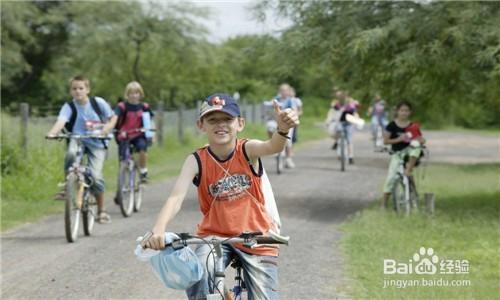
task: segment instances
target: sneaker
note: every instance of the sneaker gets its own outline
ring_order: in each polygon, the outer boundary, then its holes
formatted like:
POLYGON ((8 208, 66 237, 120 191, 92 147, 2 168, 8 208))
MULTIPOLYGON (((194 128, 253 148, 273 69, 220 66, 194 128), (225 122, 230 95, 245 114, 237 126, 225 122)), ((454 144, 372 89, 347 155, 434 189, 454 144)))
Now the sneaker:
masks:
POLYGON ((106 212, 105 211, 101 211, 100 213, 99 211, 97 218, 97 222, 101 224, 107 224, 111 223, 111 219, 110 215, 106 212))
POLYGON ((65 190, 63 190, 61 191, 56 194, 55 194, 53 199, 57 201, 62 201, 66 200, 66 194, 65 190))
POLYGON ((354 162, 353 158, 349 158, 349 164, 352 165, 354 164, 354 162))
POLYGON ((331 149, 333 150, 336 150, 337 148, 337 142, 336 142, 332 145, 331 149))
POLYGON ((58 183, 58 188, 59 186, 60 190, 54 197, 54 200, 61 201, 67 200, 66 199, 66 183, 64 182, 60 183, 58 183))
POLYGON ((287 159, 286 157, 285 163, 285 167, 288 168, 295 168, 295 165, 293 161, 289 156, 287 159))
POLYGON ((141 173, 140 176, 140 183, 147 183, 149 179, 148 177, 148 173, 146 171, 145 173, 141 173))

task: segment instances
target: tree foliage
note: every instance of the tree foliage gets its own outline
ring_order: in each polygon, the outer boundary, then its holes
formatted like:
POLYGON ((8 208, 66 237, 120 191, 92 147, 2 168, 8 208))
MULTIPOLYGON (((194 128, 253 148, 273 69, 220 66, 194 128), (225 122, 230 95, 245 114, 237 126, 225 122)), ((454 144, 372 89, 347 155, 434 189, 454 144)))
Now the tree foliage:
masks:
MULTIPOLYGON (((294 21, 294 26, 283 35, 281 42, 282 52, 291 65, 290 74, 297 74, 312 68, 330 79, 332 84, 344 87, 365 100, 378 91, 392 103, 405 99, 416 103, 418 117, 435 125, 456 124, 479 127, 484 126, 500 125, 500 2, 445 2, 439 1, 413 2, 363 1, 345 2, 312 0, 308 1, 262 1, 256 9, 261 11, 270 7, 294 21)), ((324 96, 328 96, 328 90, 320 89, 324 96)), ((306 92, 312 91, 309 85, 306 92)))
POLYGON ((183 3, 120 1, 93 1, 89 2, 61 1, 2 2, 2 107, 24 100, 35 105, 61 102, 68 99, 68 79, 77 74, 86 74, 92 81, 92 92, 114 102, 122 93, 127 81, 138 80, 143 84, 150 102, 162 101, 171 107, 184 103, 189 105, 215 91, 233 92, 239 91, 243 98, 259 101, 272 96, 280 82, 286 81, 295 86, 299 95, 330 99, 332 85, 345 89, 366 104, 378 92, 392 104, 403 99, 415 102, 417 116, 423 121, 436 125, 456 124, 471 127, 496 126, 500 124, 500 2, 448 2, 426 1, 417 2, 361 1, 346 2, 314 0, 304 1, 264 0, 256 2, 255 15, 262 18, 270 8, 293 21, 293 25, 277 37, 263 35, 234 37, 220 44, 209 41, 204 27, 197 20, 208 16, 206 10, 183 3))

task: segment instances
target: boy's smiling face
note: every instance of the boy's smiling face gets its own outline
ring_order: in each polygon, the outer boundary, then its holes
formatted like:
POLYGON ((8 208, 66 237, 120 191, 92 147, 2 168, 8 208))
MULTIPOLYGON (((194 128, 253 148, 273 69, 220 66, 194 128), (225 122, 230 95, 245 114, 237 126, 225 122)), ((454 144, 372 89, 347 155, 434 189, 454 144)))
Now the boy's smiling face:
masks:
POLYGON ((84 81, 77 80, 73 80, 71 83, 70 92, 72 97, 77 100, 82 102, 86 100, 89 94, 90 90, 88 86, 86 85, 84 81))
POLYGON ((237 133, 243 130, 245 123, 243 118, 238 117, 234 117, 226 113, 217 111, 206 114, 198 123, 198 128, 207 134, 208 140, 210 145, 224 145, 232 143, 236 140, 237 133))

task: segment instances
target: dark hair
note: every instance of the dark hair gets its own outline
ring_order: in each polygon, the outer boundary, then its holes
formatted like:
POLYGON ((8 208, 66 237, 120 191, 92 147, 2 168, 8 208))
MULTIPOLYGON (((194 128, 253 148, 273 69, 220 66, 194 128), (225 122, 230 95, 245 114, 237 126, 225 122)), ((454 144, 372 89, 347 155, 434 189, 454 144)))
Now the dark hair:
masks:
POLYGON ((400 101, 396 106, 396 111, 398 110, 403 106, 404 106, 408 107, 410 111, 412 111, 412 107, 413 108, 411 103, 407 101, 400 101))

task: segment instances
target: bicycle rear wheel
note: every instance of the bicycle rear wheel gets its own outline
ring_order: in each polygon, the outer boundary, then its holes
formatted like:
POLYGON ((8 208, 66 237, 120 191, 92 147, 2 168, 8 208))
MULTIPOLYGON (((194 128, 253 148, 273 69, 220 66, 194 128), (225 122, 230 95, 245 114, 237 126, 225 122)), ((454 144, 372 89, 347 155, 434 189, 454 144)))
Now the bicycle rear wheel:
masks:
POLYGON ((398 214, 407 215, 409 214, 410 210, 410 203, 406 196, 406 187, 402 179, 403 178, 398 178, 395 184, 392 192, 393 204, 395 210, 398 214))
POLYGON ((120 197, 119 201, 120 205, 120 209, 124 217, 129 217, 133 211, 134 201, 134 178, 131 173, 133 173, 133 167, 131 168, 128 161, 125 161, 120 163, 120 178, 119 183, 120 197))
POLYGON ((137 169, 134 171, 135 176, 134 203, 133 211, 135 212, 139 212, 140 209, 142 204, 142 196, 144 188, 144 186, 140 181, 140 174, 137 169))
POLYGON ((84 205, 82 211, 83 230, 85 235, 87 236, 91 235, 95 222, 95 218, 97 214, 97 203, 93 195, 91 195, 90 191, 86 191, 87 194, 84 201, 84 205))
POLYGON ((409 180, 410 196, 410 200, 411 208, 417 210, 418 210, 419 206, 419 197, 418 192, 416 188, 415 179, 412 177, 410 177, 409 180))
POLYGON ((276 167, 277 173, 278 175, 282 173, 283 163, 283 156, 281 152, 276 155, 276 167))
POLYGON ((65 216, 65 233, 67 241, 71 243, 76 241, 78 237, 78 230, 80 221, 82 196, 82 189, 83 187, 81 182, 79 182, 78 177, 74 174, 70 174, 67 179, 66 186, 65 216))

